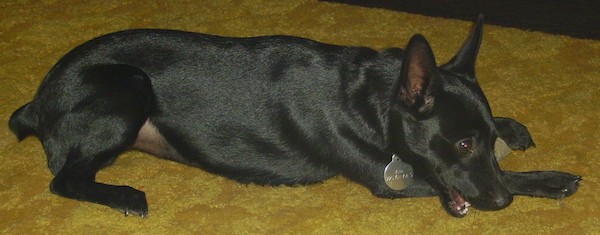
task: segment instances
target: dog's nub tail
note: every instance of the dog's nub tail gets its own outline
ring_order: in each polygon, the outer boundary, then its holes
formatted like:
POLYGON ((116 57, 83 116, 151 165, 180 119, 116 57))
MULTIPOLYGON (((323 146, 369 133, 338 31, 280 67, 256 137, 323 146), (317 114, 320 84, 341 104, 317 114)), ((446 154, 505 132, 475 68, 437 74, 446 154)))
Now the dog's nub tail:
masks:
POLYGON ((9 127, 11 131, 15 134, 20 141, 26 137, 30 135, 34 135, 36 132, 36 120, 33 111, 32 103, 28 103, 15 111, 11 116, 9 120, 9 127))

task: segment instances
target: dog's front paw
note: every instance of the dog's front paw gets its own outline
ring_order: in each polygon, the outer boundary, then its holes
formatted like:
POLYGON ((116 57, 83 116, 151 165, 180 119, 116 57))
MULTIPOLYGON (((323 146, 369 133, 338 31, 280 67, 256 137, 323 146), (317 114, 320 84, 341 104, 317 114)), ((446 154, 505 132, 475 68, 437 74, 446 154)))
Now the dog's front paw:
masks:
POLYGON ((513 139, 505 140, 507 141, 507 145, 513 150, 519 150, 524 151, 532 147, 536 146, 532 138, 528 135, 523 135, 521 136, 517 136, 513 139))
POLYGON ((560 199, 573 195, 578 190, 579 182, 583 179, 579 176, 562 172, 548 172, 554 175, 547 181, 546 188, 542 190, 547 192, 547 197, 551 198, 560 199))
POLYGON ((525 150, 531 147, 535 147, 535 144, 526 126, 512 119, 506 118, 495 117, 494 120, 500 138, 504 140, 508 146, 513 150, 525 150))
POLYGON ((148 213, 148 209, 146 197, 144 192, 140 191, 128 186, 119 186, 118 194, 115 195, 113 208, 117 209, 121 212, 126 216, 133 215, 141 216, 142 218, 146 217, 148 213))
POLYGON ((579 182, 583 179, 579 176, 563 172, 549 171, 521 172, 511 172, 505 171, 503 174, 503 180, 505 184, 514 195, 524 195, 549 198, 560 199, 567 197, 575 193, 578 190, 579 182))

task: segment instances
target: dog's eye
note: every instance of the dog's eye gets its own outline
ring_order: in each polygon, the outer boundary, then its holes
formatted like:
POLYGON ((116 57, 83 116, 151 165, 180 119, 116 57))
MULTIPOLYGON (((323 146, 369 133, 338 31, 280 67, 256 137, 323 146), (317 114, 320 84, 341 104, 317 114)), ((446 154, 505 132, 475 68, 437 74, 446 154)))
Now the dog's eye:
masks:
POLYGON ((461 140, 457 143, 457 147, 460 152, 465 153, 471 153, 473 152, 472 148, 473 144, 473 142, 472 138, 469 138, 461 140))

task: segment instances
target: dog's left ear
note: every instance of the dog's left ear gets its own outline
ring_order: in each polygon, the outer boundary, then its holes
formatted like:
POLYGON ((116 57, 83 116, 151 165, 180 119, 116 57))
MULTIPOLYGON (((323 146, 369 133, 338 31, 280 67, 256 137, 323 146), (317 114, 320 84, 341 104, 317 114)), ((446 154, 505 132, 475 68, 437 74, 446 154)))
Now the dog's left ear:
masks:
POLYGON ((476 60, 479 50, 482 38, 483 28, 483 16, 484 15, 480 14, 472 31, 469 37, 466 41, 463 46, 455 56, 447 63, 439 67, 442 69, 466 76, 470 80, 475 81, 475 64, 476 60))
POLYGON ((401 68, 399 88, 397 98, 400 102, 405 104, 411 110, 421 114, 426 114, 433 108, 435 95, 440 85, 440 76, 433 53, 429 44, 422 35, 418 34, 411 38, 404 54, 401 68))

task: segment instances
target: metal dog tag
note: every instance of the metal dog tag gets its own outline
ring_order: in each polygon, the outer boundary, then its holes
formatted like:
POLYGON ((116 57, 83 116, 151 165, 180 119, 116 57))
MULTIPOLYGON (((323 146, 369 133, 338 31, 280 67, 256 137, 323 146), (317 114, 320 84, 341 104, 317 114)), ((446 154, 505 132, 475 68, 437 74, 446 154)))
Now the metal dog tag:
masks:
POLYGON ((388 187, 394 190, 402 190, 409 186, 413 181, 413 168, 408 164, 401 161, 400 157, 394 154, 392 157, 391 161, 386 167, 384 171, 384 180, 388 187))

